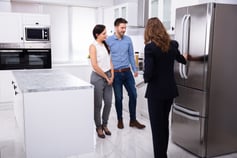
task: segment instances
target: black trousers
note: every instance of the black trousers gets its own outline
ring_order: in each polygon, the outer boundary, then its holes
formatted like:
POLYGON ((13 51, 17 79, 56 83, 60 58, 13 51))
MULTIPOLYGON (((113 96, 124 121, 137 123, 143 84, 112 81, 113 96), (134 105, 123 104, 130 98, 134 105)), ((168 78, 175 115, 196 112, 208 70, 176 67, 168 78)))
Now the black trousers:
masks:
POLYGON ((157 158, 167 158, 167 153, 169 137, 169 115, 171 107, 173 102, 173 98, 164 100, 162 100, 155 98, 148 98, 148 108, 150 120, 152 135, 153 143, 154 157, 157 158))

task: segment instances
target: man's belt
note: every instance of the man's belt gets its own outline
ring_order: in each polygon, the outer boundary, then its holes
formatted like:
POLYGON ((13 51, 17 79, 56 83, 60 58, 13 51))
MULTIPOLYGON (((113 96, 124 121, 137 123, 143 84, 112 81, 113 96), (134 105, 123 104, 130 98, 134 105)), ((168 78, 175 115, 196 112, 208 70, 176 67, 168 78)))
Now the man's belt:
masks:
POLYGON ((114 72, 123 72, 130 71, 130 68, 125 68, 121 69, 115 69, 114 72))

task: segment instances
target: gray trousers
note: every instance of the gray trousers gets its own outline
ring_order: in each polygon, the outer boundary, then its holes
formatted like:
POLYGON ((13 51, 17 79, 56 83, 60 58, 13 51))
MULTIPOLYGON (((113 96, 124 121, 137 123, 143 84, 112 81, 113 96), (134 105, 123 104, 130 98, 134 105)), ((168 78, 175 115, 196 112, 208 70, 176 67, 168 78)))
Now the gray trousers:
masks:
MULTIPOLYGON (((107 126, 108 121, 111 108, 112 100, 112 85, 108 85, 107 81, 96 73, 97 72, 92 71, 90 79, 90 83, 94 85, 94 118, 95 124, 97 128, 102 126, 107 126), (103 110, 102 109, 102 102, 104 103, 103 110), (101 117, 101 109, 102 111, 102 120, 101 117)), ((109 76, 111 76, 111 75, 110 71, 109 71, 105 73, 109 76)))

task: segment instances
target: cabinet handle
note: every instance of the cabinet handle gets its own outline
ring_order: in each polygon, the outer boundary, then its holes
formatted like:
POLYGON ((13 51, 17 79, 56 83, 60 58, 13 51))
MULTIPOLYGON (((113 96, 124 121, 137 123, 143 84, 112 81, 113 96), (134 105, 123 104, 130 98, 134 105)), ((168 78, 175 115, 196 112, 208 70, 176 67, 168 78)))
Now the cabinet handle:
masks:
POLYGON ((13 84, 16 82, 12 81, 12 85, 13 84))
POLYGON ((19 92, 15 91, 15 95, 19 94, 17 93, 19 92))
POLYGON ((16 85, 13 86, 15 90, 17 87, 16 85))

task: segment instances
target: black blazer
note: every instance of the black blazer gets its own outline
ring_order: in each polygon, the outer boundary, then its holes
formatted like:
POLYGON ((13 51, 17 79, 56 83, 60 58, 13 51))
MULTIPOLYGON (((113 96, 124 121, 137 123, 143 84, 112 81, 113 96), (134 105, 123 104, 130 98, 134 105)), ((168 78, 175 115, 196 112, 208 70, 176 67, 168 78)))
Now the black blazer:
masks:
POLYGON ((161 51, 160 47, 156 46, 154 42, 148 43, 145 47, 145 61, 144 59, 145 64, 143 77, 145 83, 148 83, 145 95, 146 98, 168 99, 174 98, 178 96, 178 92, 174 76, 174 61, 176 60, 181 63, 186 64, 186 61, 184 57, 180 53, 178 49, 178 44, 176 41, 172 41, 171 40, 169 52, 165 53, 161 51))

